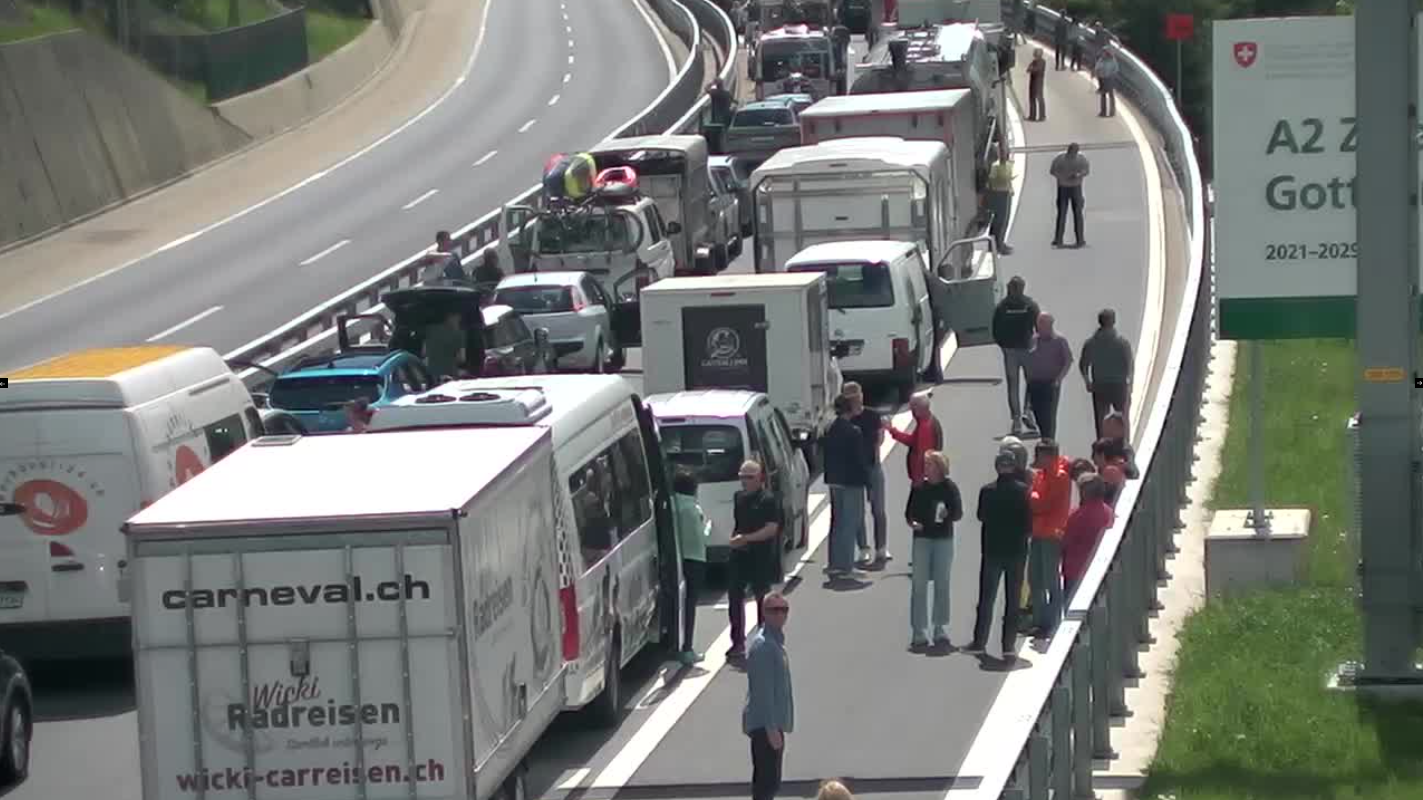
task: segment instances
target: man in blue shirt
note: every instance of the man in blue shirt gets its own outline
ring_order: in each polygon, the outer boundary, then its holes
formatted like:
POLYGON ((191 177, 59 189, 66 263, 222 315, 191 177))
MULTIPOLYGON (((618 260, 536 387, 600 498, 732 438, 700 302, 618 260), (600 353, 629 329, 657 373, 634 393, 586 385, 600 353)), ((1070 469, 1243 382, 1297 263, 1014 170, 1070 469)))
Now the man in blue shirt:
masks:
POLYGON ((780 788, 786 735, 794 731, 794 707, 791 672, 785 647, 784 628, 790 608, 787 600, 780 592, 766 595, 763 607, 765 614, 760 627, 751 639, 746 662, 748 681, 747 695, 743 715, 743 732, 750 738, 752 763, 752 800, 773 800, 780 788))

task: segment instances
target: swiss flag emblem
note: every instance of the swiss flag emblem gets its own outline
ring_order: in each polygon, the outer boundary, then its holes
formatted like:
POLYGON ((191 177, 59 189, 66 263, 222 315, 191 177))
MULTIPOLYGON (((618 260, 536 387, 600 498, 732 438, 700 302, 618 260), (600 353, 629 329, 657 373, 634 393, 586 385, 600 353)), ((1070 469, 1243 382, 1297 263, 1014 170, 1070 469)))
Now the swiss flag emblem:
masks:
POLYGON ((1233 49, 1234 57, 1238 65, 1243 68, 1247 68, 1253 65, 1257 59, 1258 53, 1258 47, 1256 43, 1252 42, 1239 42, 1234 45, 1233 49))

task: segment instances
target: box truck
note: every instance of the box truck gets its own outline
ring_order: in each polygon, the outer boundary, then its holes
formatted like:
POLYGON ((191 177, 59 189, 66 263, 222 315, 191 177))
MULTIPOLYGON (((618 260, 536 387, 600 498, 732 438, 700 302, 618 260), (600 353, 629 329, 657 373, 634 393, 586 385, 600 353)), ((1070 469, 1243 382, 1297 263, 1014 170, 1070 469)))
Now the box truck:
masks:
POLYGON ((829 331, 827 285, 823 273, 731 275, 663 280, 642 290, 639 317, 643 331, 644 393, 652 395, 699 389, 740 389, 765 393, 782 412, 800 444, 814 442, 834 418, 833 400, 841 391, 842 377, 832 351, 829 331))
POLYGON ((564 706, 561 588, 571 573, 568 523, 555 510, 556 480, 549 429, 521 427, 321 436, 261 437, 130 519, 123 527, 128 537, 143 798, 153 800, 199 797, 261 797, 270 800, 455 800, 524 797, 525 755, 564 706))

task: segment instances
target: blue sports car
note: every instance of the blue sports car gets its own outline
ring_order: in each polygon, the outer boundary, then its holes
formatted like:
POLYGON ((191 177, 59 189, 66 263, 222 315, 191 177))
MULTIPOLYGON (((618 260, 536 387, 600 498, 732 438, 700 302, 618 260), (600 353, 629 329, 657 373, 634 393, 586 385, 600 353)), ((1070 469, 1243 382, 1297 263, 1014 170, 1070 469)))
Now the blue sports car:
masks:
POLYGON ((268 401, 271 408, 289 412, 311 433, 339 432, 348 428, 346 405, 363 398, 374 409, 408 394, 423 392, 433 387, 434 382, 421 360, 409 352, 397 350, 386 352, 331 353, 307 359, 277 378, 271 387, 268 401))

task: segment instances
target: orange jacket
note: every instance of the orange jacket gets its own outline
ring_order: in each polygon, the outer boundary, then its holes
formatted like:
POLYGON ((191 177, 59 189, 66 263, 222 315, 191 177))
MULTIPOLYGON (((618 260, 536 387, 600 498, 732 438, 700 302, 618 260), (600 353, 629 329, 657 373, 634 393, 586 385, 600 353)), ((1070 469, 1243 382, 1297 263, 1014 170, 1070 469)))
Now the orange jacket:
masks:
POLYGON ((1071 462, 1065 457, 1059 456, 1047 469, 1036 469, 1030 496, 1030 504, 1033 516, 1032 535, 1036 538, 1061 539, 1071 510, 1072 482, 1069 471, 1071 462))

